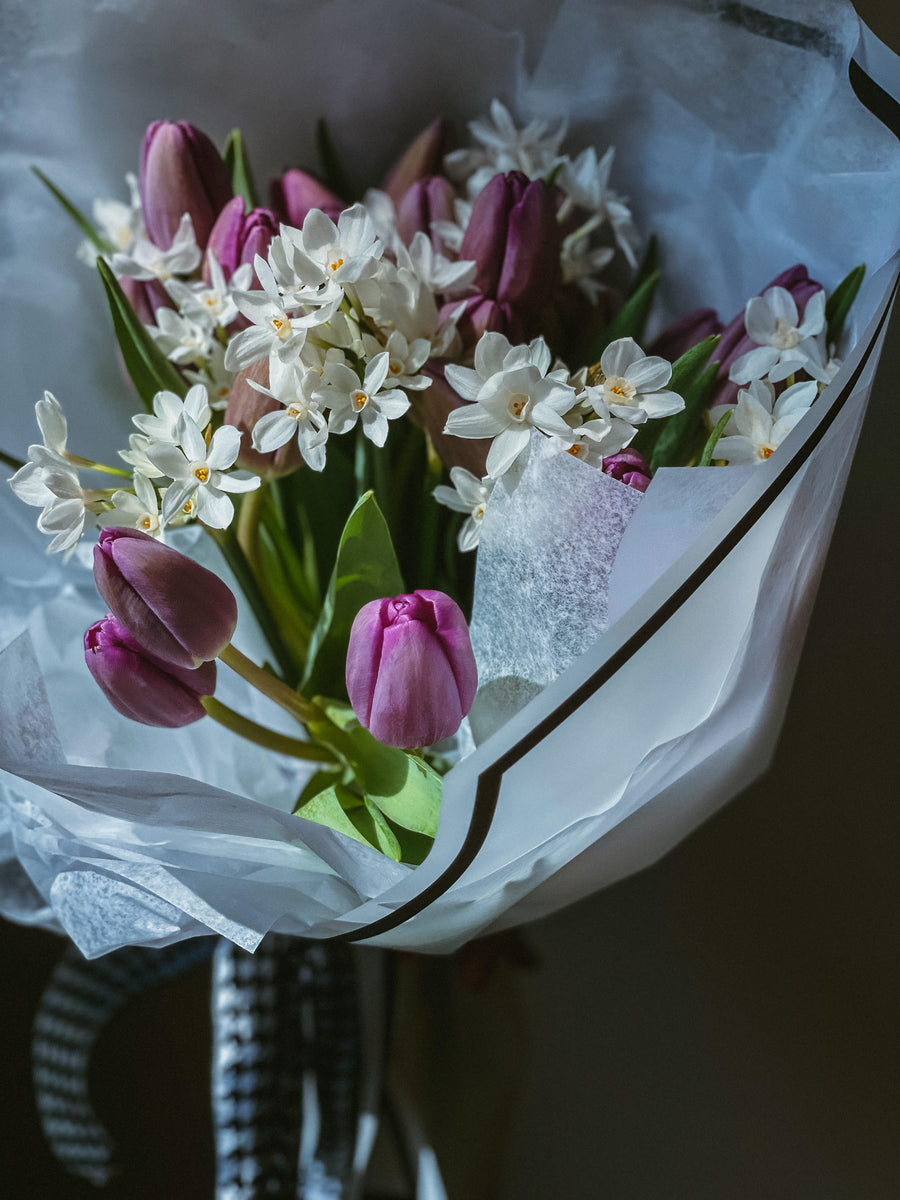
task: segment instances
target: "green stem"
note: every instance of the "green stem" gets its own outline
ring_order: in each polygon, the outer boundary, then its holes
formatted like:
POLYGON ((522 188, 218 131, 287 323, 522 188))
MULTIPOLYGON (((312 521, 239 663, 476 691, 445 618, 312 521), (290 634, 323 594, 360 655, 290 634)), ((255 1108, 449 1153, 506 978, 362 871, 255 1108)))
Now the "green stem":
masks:
POLYGON ((311 721, 322 721, 323 714, 319 707, 312 703, 262 667, 258 666, 236 649, 233 644, 228 644, 219 656, 220 660, 254 687, 292 715, 302 723, 307 724, 311 721))
POLYGON ((337 763, 336 757, 330 750, 317 744, 285 735, 267 728, 236 712, 213 697, 201 698, 201 703, 210 717, 237 735, 273 751, 297 758, 319 763, 337 763))
POLYGON ((97 462, 72 453, 67 451, 63 454, 67 460, 76 466, 129 479, 133 478, 133 472, 128 471, 97 462))
POLYGON ((258 552, 258 525, 261 505, 266 484, 262 483, 259 488, 244 494, 241 500, 236 525, 236 533, 237 541, 248 563, 255 568, 259 567, 258 552))
POLYGON ((284 678, 299 678, 299 671, 281 637, 277 625, 254 573, 232 529, 220 531, 208 530, 219 546, 226 561, 251 608, 284 678))
POLYGON ((14 470, 19 470, 25 465, 25 461, 2 451, 0 451, 0 463, 14 470))

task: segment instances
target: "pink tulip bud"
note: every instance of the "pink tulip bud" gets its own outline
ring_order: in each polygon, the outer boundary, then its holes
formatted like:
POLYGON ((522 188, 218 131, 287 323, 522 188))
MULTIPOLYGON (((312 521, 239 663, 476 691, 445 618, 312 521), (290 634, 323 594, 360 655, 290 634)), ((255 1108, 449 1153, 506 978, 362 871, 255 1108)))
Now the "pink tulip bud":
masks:
POLYGON ((192 723, 206 714, 200 698, 213 695, 216 684, 216 664, 208 661, 193 669, 166 664, 150 654, 111 613, 104 618, 95 622, 84 634, 85 661, 92 675, 114 708, 126 717, 147 725, 174 728, 192 723))
POLYGON ((651 481, 650 467, 646 460, 638 451, 626 448, 617 453, 603 459, 602 468, 603 472, 631 487, 642 492, 646 491, 651 481))
POLYGON ((101 530, 98 544, 94 550, 94 577, 98 590, 110 609, 150 655, 166 663, 191 669, 218 656, 231 640, 237 621, 237 606, 233 593, 216 575, 179 552, 134 529, 115 527, 101 530))
POLYGON ((139 187, 145 224, 149 240, 162 249, 170 248, 182 217, 187 212, 191 217, 197 244, 204 249, 217 216, 233 194, 231 179, 224 162, 210 139, 198 129, 185 122, 156 121, 149 126, 144 137, 141 159, 139 187))
POLYGON ((236 465, 267 478, 273 478, 290 474, 304 464, 297 439, 293 437, 281 447, 268 453, 261 453, 252 447, 252 430, 261 417, 284 407, 279 401, 251 386, 250 379, 265 387, 269 385, 269 358, 261 358, 242 370, 236 377, 230 391, 224 418, 225 423, 237 427, 243 434, 236 465))
MULTIPOLYGON (((721 333, 723 328, 715 310, 711 308, 700 308, 690 312, 673 323, 663 331, 649 349, 649 354, 659 356, 673 363, 688 350, 709 336, 721 333)), ((719 354, 717 349, 712 357, 718 358, 719 354)))
POLYGON ((410 144, 386 175, 382 188, 398 206, 411 185, 425 176, 440 174, 444 157, 453 147, 454 140, 451 125, 443 118, 437 118, 428 125, 410 144))
POLYGON ((347 205, 337 195, 311 175, 297 168, 290 168, 278 179, 270 184, 270 206, 283 222, 301 228, 308 213, 315 208, 320 209, 335 222, 347 205))
POLYGON ((441 591, 424 590, 368 603, 359 611, 352 626, 347 655, 346 678, 349 699, 359 722, 384 744, 407 749, 431 745, 454 734, 471 707, 477 687, 477 670, 466 621, 458 605, 441 591))
MULTIPOLYGON (((270 209, 256 208, 245 214, 243 197, 237 196, 230 200, 220 212, 211 230, 206 248, 208 254, 214 255, 228 280, 242 263, 254 263, 254 258, 258 254, 265 258, 272 238, 278 234, 278 217, 270 209)), ((208 266, 204 262, 204 278, 210 283, 208 266)), ((254 286, 260 286, 254 275, 254 286)))
POLYGON ((174 302, 165 289, 157 280, 142 281, 124 276, 119 282, 126 297, 129 301, 136 314, 143 324, 152 325, 156 324, 156 311, 160 308, 175 308, 174 302))

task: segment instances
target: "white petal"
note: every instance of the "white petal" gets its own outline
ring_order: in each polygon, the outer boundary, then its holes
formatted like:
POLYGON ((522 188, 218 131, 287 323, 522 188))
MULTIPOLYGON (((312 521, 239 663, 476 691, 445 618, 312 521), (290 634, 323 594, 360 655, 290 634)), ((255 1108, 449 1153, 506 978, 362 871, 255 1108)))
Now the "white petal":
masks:
POLYGON ((600 362, 601 370, 606 377, 617 376, 624 376, 628 368, 646 356, 631 336, 614 341, 608 345, 602 353, 600 362))

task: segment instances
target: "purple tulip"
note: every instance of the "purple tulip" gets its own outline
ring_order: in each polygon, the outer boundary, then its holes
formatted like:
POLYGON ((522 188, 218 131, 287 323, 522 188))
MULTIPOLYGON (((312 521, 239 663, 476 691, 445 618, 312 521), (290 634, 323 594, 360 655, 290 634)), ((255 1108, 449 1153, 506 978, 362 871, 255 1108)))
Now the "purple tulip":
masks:
POLYGON ((210 139, 198 129, 185 122, 156 121, 149 126, 144 137, 141 159, 139 187, 145 224, 149 240, 162 249, 170 248, 183 214, 190 213, 197 244, 204 248, 219 212, 233 195, 232 183, 224 162, 210 139))
POLYGON ((643 492, 647 490, 651 481, 650 466, 640 453, 635 450, 626 448, 619 452, 603 459, 602 468, 603 472, 631 487, 643 492))
POLYGON ((442 251, 443 245, 441 239, 432 233, 431 224, 436 221, 453 221, 456 194, 452 184, 444 176, 425 176, 410 186, 397 206, 397 229, 405 244, 410 245, 415 233, 421 231, 429 237, 435 250, 442 251))
POLYGON ((398 207, 402 199, 411 186, 425 176, 436 175, 440 172, 444 157, 453 147, 454 140, 451 125, 443 118, 436 118, 414 139, 388 172, 382 185, 382 190, 386 192, 398 207))
POLYGON ((457 604, 440 591, 424 590, 370 602, 359 611, 352 626, 347 655, 346 680, 349 699, 359 722, 384 744, 408 749, 431 745, 453 734, 471 707, 477 687, 477 670, 466 621, 457 604))
POLYGON ((109 608, 149 654, 166 663, 189 668, 216 657, 229 644, 236 625, 237 609, 235 598, 229 588, 213 573, 177 551, 134 529, 114 527, 102 530, 94 554, 94 577, 98 590, 109 608))
POLYGON ((126 297, 129 301, 136 314, 143 324, 156 325, 156 311, 160 308, 174 308, 175 304, 169 294, 158 280, 141 281, 128 277, 123 277, 119 282, 126 297))
POLYGON ((200 698, 213 695, 216 684, 216 664, 208 661, 194 670, 163 663, 148 652, 111 613, 104 618, 95 622, 84 634, 85 661, 92 675, 114 708, 126 717, 147 725, 174 728, 192 723, 206 714, 200 698))
MULTIPOLYGON (((207 255, 212 254, 221 266, 226 279, 230 278, 242 263, 253 263, 257 253, 265 258, 272 238, 278 234, 278 217, 270 209, 256 208, 245 214, 243 197, 237 196, 228 202, 220 212, 211 230, 206 248, 207 255)), ((210 283, 208 266, 204 263, 204 278, 210 283)), ((254 286, 260 286, 254 275, 254 286)))
MULTIPOLYGON (((723 328, 721 340, 714 354, 720 365, 709 406, 736 403, 739 386, 728 379, 730 366, 740 357, 758 345, 746 333, 744 309, 723 328)), ((801 314, 809 298, 823 286, 808 277, 807 267, 797 264, 779 275, 762 289, 759 296, 772 287, 780 287, 790 292, 801 314)))
POLYGON ((478 294, 463 314, 458 327, 465 342, 489 329, 498 330, 515 339, 525 336, 528 324, 552 298, 561 281, 561 232, 556 217, 557 202, 553 191, 541 180, 530 180, 520 171, 494 176, 476 199, 459 253, 460 260, 473 260, 478 264, 473 287, 478 294), (495 302, 490 306, 479 306, 478 299, 495 302))
POLYGON ((284 223, 300 228, 310 210, 315 208, 320 209, 335 222, 342 211, 347 207, 342 199, 312 176, 296 167, 286 170, 279 180, 274 180, 270 186, 270 206, 284 223))

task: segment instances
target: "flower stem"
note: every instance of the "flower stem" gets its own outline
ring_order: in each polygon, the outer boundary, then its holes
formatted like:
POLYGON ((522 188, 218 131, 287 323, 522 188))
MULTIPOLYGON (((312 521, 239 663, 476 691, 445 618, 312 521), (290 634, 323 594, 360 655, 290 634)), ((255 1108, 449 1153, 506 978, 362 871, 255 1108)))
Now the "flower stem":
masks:
POLYGON ((0 451, 0 463, 14 470, 20 470, 25 464, 24 460, 18 458, 3 451, 0 451))
POLYGON ((219 656, 220 660, 232 669, 246 681, 281 707, 292 714, 297 720, 304 724, 323 718, 323 714, 318 707, 262 667, 258 666, 236 649, 233 644, 228 644, 219 656))
POLYGON ((276 752, 312 762, 325 763, 334 763, 338 760, 331 751, 320 745, 279 733, 261 725, 238 713, 213 697, 206 697, 200 700, 208 715, 229 730, 246 739, 276 752))

